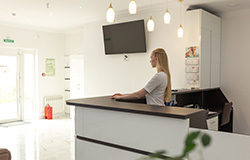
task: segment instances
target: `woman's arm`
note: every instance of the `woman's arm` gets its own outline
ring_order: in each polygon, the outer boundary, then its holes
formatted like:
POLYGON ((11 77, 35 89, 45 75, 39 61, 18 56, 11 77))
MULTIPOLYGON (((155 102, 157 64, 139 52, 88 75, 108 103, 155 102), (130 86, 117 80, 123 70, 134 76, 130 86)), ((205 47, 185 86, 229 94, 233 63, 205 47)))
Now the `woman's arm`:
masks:
POLYGON ((142 89, 136 92, 130 94, 124 95, 116 95, 111 98, 116 99, 122 99, 127 100, 132 99, 130 100, 135 99, 140 99, 146 96, 147 92, 143 87, 142 89))

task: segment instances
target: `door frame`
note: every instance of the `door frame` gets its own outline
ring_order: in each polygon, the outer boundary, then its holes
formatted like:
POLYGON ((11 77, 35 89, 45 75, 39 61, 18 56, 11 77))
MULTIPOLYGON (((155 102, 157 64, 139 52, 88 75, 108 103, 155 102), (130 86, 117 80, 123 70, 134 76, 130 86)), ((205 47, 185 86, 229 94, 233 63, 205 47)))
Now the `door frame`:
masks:
POLYGON ((38 71, 37 52, 38 53, 36 49, 31 49, 23 48, 18 50, 21 55, 21 74, 23 78, 21 80, 21 89, 22 87, 21 93, 22 97, 21 98, 21 103, 23 107, 20 109, 22 109, 21 114, 22 112, 22 120, 26 120, 24 115, 24 111, 25 107, 24 104, 25 86, 26 88, 24 81, 25 80, 24 73, 24 66, 25 68, 24 62, 25 64, 24 55, 27 54, 31 54, 33 55, 34 71, 34 75, 33 79, 34 83, 34 96, 33 100, 34 110, 34 115, 33 119, 38 119, 38 110, 39 112, 38 103, 38 73, 37 75, 38 71))
POLYGON ((33 54, 34 70, 34 100, 33 98, 34 104, 34 115, 35 113, 34 119, 38 119, 38 113, 39 109, 38 98, 38 59, 37 61, 38 55, 38 50, 33 48, 26 48, 8 47, 0 46, 0 55, 12 56, 17 55, 18 59, 18 63, 19 63, 17 68, 18 72, 18 79, 19 81, 17 85, 19 90, 17 95, 18 103, 18 117, 17 119, 13 119, 6 121, 0 121, 0 123, 5 123, 19 121, 25 120, 24 113, 24 68, 24 54, 33 54))
POLYGON ((11 122, 18 121, 22 120, 22 112, 21 107, 22 109, 21 102, 21 92, 20 94, 21 88, 21 73, 22 75, 21 70, 21 56, 18 52, 14 53, 15 52, 10 52, 2 53, 2 47, 0 50, 0 56, 15 56, 17 61, 15 62, 17 62, 16 71, 16 92, 17 108, 17 118, 8 119, 2 120, 0 120, 0 123, 6 123, 11 122))

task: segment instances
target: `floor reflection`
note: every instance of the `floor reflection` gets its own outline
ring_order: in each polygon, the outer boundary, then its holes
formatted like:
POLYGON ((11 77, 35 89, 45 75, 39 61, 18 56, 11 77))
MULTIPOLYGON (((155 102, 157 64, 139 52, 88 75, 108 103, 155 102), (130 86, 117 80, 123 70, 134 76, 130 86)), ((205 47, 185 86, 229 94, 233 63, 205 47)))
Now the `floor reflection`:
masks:
POLYGON ((65 117, 57 119, 49 120, 42 120, 32 121, 31 123, 27 123, 22 125, 11 125, 8 127, 0 127, 0 148, 6 148, 10 150, 12 155, 13 160, 74 160, 74 126, 73 121, 69 118, 65 117))

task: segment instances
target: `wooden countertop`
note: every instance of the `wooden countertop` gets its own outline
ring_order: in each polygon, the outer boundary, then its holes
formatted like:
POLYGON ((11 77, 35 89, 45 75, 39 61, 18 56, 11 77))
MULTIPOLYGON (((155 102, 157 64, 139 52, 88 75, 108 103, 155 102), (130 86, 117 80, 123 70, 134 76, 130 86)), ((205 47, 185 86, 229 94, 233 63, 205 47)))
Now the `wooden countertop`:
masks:
POLYGON ((97 109, 109 110, 123 112, 127 112, 132 113, 149 115, 174 118, 182 119, 186 119, 194 117, 196 117, 201 114, 205 111, 201 109, 196 109, 179 107, 159 106, 150 105, 144 104, 117 101, 109 98, 109 96, 105 96, 103 97, 86 98, 78 99, 71 99, 66 101, 67 106, 68 105, 74 105, 74 106, 90 108, 97 109))

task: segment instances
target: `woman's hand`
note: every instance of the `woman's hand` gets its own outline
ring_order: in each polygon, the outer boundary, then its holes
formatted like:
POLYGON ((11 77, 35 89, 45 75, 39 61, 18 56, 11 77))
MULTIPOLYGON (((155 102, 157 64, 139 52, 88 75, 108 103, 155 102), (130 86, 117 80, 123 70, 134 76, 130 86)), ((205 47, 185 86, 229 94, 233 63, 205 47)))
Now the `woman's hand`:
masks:
POLYGON ((116 99, 114 100, 118 99, 122 99, 123 95, 115 95, 115 97, 114 95, 112 99, 116 99))
POLYGON ((112 99, 116 99, 114 100, 118 99, 121 100, 119 99, 128 100, 139 99, 145 97, 145 96, 147 93, 147 92, 143 87, 142 89, 136 92, 129 94, 121 95, 123 94, 117 93, 110 97, 112 99))
POLYGON ((109 98, 113 99, 121 99, 123 95, 119 93, 115 93, 114 95, 109 98))

